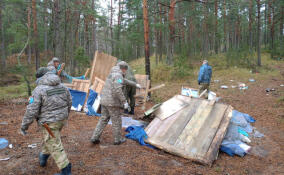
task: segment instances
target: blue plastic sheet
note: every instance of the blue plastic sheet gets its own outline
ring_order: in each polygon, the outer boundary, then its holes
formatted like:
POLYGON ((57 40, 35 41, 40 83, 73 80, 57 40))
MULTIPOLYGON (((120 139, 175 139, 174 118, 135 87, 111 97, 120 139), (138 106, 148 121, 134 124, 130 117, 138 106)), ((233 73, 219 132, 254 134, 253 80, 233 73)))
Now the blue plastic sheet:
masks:
POLYGON ((239 133, 247 137, 249 137, 249 134, 239 127, 238 130, 239 133))
POLYGON ((143 127, 139 126, 131 126, 127 127, 125 131, 129 133, 125 135, 126 138, 134 140, 138 142, 139 142, 140 145, 147 146, 151 148, 155 148, 155 147, 151 145, 144 142, 144 139, 147 139, 148 136, 147 136, 146 132, 145 132, 143 127))
POLYGON ((4 138, 0 138, 0 149, 3 149, 7 147, 9 143, 8 140, 7 140, 4 138))
POLYGON ((94 91, 95 90, 90 89, 90 93, 88 98, 87 103, 88 112, 86 114, 90 116, 101 116, 101 114, 95 112, 92 106, 93 106, 94 103, 98 95, 99 94, 94 91))
POLYGON ((75 108, 76 111, 81 111, 80 106, 81 108, 84 104, 86 96, 86 93, 84 92, 71 89, 69 89, 69 91, 72 97, 72 107, 75 108))

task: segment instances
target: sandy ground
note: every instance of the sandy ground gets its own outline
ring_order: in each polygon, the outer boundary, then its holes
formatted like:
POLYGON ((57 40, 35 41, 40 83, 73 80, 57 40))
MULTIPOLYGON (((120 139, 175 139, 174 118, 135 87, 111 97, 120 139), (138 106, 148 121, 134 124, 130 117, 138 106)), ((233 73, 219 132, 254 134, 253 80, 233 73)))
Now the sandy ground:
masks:
MULTIPOLYGON (((103 134, 101 144, 94 146, 90 144, 89 140, 98 121, 98 117, 89 117, 83 114, 72 112, 67 126, 63 129, 62 136, 63 143, 69 158, 72 163, 73 175, 113 174, 115 175, 138 174, 181 174, 204 175, 212 174, 237 175, 249 174, 252 175, 277 175, 284 174, 284 104, 277 101, 281 93, 283 94, 284 88, 279 86, 284 83, 284 76, 281 77, 272 77, 266 80, 258 81, 249 85, 249 89, 245 91, 241 91, 237 89, 228 91, 219 89, 217 93, 222 97, 222 101, 233 106, 237 110, 250 114, 257 120, 254 126, 261 132, 265 134, 265 137, 260 139, 254 139, 252 144, 255 152, 260 152, 261 154, 248 155, 242 158, 237 156, 231 157, 223 153, 220 153, 217 161, 210 167, 204 166, 176 156, 167 153, 161 150, 157 150, 141 146, 134 141, 130 140, 123 144, 118 146, 112 145, 113 139, 111 130, 111 126, 107 126, 103 134), (275 88, 276 91, 268 93, 264 92, 266 88, 275 88)), ((50 175, 59 172, 52 158, 49 159, 47 167, 43 168, 39 167, 38 158, 38 154, 40 150, 41 138, 41 133, 35 123, 29 128, 27 136, 23 137, 18 132, 26 107, 25 100, 19 99, 8 102, 0 102, 0 137, 8 139, 13 145, 12 149, 7 148, 0 150, 0 159, 10 157, 9 161, 0 161, 0 175, 41 175, 39 174, 50 175), (36 143, 37 147, 33 149, 28 148, 28 145, 36 143)))

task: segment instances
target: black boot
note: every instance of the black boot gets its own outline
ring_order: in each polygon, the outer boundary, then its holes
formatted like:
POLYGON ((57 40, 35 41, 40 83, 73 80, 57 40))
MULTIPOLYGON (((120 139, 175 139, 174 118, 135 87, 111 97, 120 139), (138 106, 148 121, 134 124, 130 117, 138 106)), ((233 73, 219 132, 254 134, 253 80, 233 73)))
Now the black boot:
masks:
POLYGON ((47 163, 47 161, 50 155, 49 154, 45 154, 41 153, 39 155, 39 159, 40 165, 41 167, 45 167, 47 163))
POLYGON ((126 140, 125 138, 121 138, 120 141, 116 141, 115 140, 114 145, 119 145, 127 141, 126 140))
POLYGON ((91 142, 94 144, 99 144, 100 142, 100 140, 93 139, 95 140, 91 139, 91 142))
POLYGON ((131 111, 129 113, 130 115, 134 115, 134 107, 131 107, 131 111))
POLYGON ((60 174, 54 174, 57 175, 72 175, 71 172, 71 163, 69 163, 66 167, 62 169, 60 174))
POLYGON ((128 111, 128 109, 124 109, 124 113, 126 114, 130 113, 128 111))

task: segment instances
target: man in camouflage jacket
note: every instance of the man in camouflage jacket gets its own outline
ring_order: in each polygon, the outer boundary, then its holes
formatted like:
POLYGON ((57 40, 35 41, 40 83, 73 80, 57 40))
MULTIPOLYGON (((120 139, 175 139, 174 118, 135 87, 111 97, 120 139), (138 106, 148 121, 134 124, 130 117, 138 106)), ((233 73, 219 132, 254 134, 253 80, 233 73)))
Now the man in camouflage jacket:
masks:
POLYGON ((127 84, 133 86, 142 87, 139 85, 132 81, 125 79, 123 76, 126 72, 128 68, 127 62, 122 61, 112 68, 110 73, 106 81, 103 89, 101 95, 101 106, 102 114, 91 138, 91 142, 97 145, 100 141, 99 139, 105 127, 111 118, 114 138, 114 144, 117 145, 122 143, 126 141, 121 135, 121 127, 122 121, 120 115, 120 108, 122 107, 125 109, 131 110, 123 92, 123 86, 127 84))
POLYGON ((42 150, 40 154, 39 153, 40 166, 44 167, 46 165, 48 157, 51 155, 55 161, 58 167, 61 171, 61 175, 67 175, 71 174, 71 164, 68 159, 63 147, 61 140, 60 132, 62 129, 68 118, 72 104, 72 98, 68 90, 64 85, 60 84, 60 78, 52 72, 42 71, 42 69, 48 69, 46 68, 40 68, 38 72, 43 72, 44 76, 37 74, 37 77, 41 79, 38 82, 38 86, 33 90, 31 99, 30 103, 27 107, 27 109, 22 121, 21 129, 21 133, 25 135, 28 129, 29 125, 33 123, 34 119, 36 119, 44 135, 43 140, 42 150), (47 130, 41 125, 46 123, 52 132, 55 138, 51 136, 47 130))

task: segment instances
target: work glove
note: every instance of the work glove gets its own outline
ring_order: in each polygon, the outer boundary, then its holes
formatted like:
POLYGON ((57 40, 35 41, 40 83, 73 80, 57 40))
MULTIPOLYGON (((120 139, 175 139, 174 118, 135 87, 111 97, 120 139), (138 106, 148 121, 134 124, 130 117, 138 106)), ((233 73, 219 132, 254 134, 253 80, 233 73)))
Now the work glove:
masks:
POLYGON ((21 134, 24 136, 27 134, 26 129, 22 127, 21 126, 20 133, 21 134))
POLYGON ((130 106, 129 106, 128 102, 125 102, 124 104, 124 108, 126 111, 127 109, 129 113, 131 110, 130 106))
POLYGON ((139 84, 136 84, 136 88, 141 89, 143 87, 139 84))

